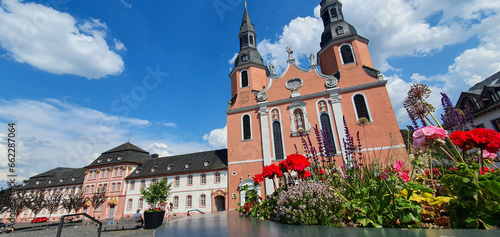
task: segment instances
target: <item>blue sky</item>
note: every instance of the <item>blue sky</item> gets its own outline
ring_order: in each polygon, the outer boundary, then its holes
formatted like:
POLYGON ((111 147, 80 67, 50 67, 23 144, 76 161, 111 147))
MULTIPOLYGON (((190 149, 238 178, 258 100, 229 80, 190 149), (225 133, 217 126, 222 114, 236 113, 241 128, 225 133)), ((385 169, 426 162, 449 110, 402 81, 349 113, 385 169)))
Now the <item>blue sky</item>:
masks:
MULTIPOLYGON (((8 121, 17 124, 17 161, 19 180, 55 167, 83 167, 101 153, 127 141, 131 132, 131 142, 153 153, 164 155, 180 154, 225 147, 226 141, 226 106, 231 96, 229 75, 235 55, 239 48, 237 37, 244 9, 244 0, 179 1, 157 1, 119 0, 97 1, 56 0, 36 1, 0 0, 0 154, 6 154, 6 134, 8 121)), ((436 2, 431 0, 343 0, 345 19, 357 28, 358 33, 370 40, 369 47, 375 67, 381 70, 388 82, 388 88, 401 128, 408 122, 401 104, 410 85, 417 82, 429 84, 434 92, 431 100, 436 106, 439 101, 438 92, 447 92, 454 102, 464 90, 500 70, 500 15, 500 2, 485 0, 445 0, 436 2)), ((247 6, 257 33, 258 49, 267 63, 273 62, 279 72, 286 63, 286 46, 291 45, 302 66, 307 64, 307 54, 318 51, 322 25, 319 16, 319 1, 288 0, 287 1, 250 1, 247 6)), ((7 172, 7 159, 0 158, 0 186, 4 188, 7 172)))

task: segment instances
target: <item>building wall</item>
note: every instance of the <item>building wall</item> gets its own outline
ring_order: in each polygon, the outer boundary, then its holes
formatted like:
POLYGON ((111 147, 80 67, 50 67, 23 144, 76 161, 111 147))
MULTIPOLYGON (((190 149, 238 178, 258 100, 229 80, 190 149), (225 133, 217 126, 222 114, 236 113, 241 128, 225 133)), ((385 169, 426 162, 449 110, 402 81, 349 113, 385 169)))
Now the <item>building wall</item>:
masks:
MULTIPOLYGON (((168 183, 172 183, 170 196, 165 203, 160 205, 165 209, 170 203, 174 203, 174 198, 178 196, 179 204, 176 208, 174 205, 173 213, 178 216, 185 216, 187 211, 197 209, 205 213, 210 213, 215 211, 215 207, 214 198, 217 196, 222 196, 226 199, 226 203, 228 198, 227 193, 227 184, 228 178, 227 170, 218 170, 218 171, 186 173, 182 174, 165 176, 158 176, 136 179, 127 179, 127 194, 124 203, 123 210, 124 216, 132 216, 138 209, 142 213, 150 207, 143 198, 142 209, 139 200, 143 197, 140 193, 141 187, 141 182, 145 182, 145 187, 149 187, 153 179, 158 181, 166 177, 168 183), (206 202, 205 206, 201 206, 201 195, 205 195, 206 199, 206 202), (206 174, 206 184, 201 184, 201 175, 206 174), (193 185, 188 185, 188 176, 193 176, 193 185), (192 196, 192 201, 191 206, 187 206, 187 197, 192 196), (220 182, 216 182, 216 173, 220 173, 220 182), (179 186, 175 186, 175 177, 179 177, 179 186), (132 207, 129 206, 129 200, 132 200, 132 207), (135 183, 132 189, 132 182, 135 183)), ((226 210, 228 204, 224 204, 226 210)))
POLYGON ((87 213, 94 215, 98 219, 118 219, 124 216, 123 209, 126 198, 126 192, 125 187, 126 185, 125 178, 138 166, 134 164, 117 164, 117 165, 97 167, 89 168, 86 173, 83 187, 85 191, 86 197, 90 199, 92 196, 92 192, 87 192, 87 188, 91 189, 94 185, 94 193, 98 187, 106 185, 107 186, 106 193, 106 199, 102 206, 95 210, 92 206, 87 206, 87 213), (113 213, 110 212, 113 207, 113 213), (109 171, 109 175, 105 174, 109 171), (97 174, 94 179, 95 172, 97 174), (110 202, 111 198, 113 202, 110 202))
POLYGON ((498 109, 492 111, 481 115, 474 118, 474 121, 475 125, 484 125, 484 128, 489 129, 493 129, 499 132, 500 132, 500 127, 495 126, 494 121, 500 119, 500 114, 498 109))

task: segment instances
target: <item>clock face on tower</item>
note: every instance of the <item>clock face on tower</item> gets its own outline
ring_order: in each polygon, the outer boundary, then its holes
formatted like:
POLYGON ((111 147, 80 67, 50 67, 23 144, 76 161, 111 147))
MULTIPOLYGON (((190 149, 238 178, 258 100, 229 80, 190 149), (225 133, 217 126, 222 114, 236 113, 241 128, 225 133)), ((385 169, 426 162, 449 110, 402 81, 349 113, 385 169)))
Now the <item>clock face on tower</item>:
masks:
POLYGON ((243 104, 247 104, 249 101, 249 96, 247 95, 243 95, 241 99, 241 103, 243 104))

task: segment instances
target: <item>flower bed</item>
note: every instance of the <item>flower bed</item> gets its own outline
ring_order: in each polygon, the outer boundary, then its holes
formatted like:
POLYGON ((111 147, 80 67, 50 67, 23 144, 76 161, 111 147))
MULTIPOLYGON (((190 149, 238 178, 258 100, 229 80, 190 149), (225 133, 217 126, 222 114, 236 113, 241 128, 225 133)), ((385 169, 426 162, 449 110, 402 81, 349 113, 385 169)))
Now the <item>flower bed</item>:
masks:
MULTIPOLYGON (((317 146, 313 145, 308 135, 302 136, 304 155, 296 153, 288 156, 284 161, 264 167, 262 174, 255 174, 254 179, 256 185, 267 179, 273 180, 275 192, 264 199, 258 196, 256 190, 247 190, 248 199, 237 208, 241 213, 251 217, 298 225, 328 225, 337 226, 417 228, 447 227, 456 228, 483 228, 492 229, 500 227, 500 170, 494 170, 489 167, 500 147, 500 134, 492 129, 475 128, 468 113, 457 113, 443 93, 443 105, 445 109, 442 119, 447 129, 446 131, 433 115, 434 107, 424 100, 431 94, 427 86, 419 84, 412 87, 404 104, 413 122, 406 133, 407 150, 410 160, 396 156, 383 159, 373 154, 371 160, 364 157, 369 154, 361 152, 361 140, 358 132, 356 138, 351 136, 345 122, 344 159, 346 163, 337 163, 332 151, 334 146, 328 134, 315 127, 317 146), (418 128, 418 121, 422 122, 422 127, 418 128)), ((359 126, 372 126, 362 122, 358 121, 359 126)))

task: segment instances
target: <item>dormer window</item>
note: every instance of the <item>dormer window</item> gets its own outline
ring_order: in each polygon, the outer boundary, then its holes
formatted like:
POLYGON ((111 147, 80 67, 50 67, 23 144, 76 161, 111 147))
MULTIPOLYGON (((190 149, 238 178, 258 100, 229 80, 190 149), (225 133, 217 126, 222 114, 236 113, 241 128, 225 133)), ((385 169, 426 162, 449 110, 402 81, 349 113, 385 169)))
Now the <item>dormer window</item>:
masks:
POLYGON ((54 180, 49 180, 48 182, 50 185, 53 181, 54 180))
POLYGON ((122 160, 123 158, 122 154, 121 156, 120 154, 117 158, 117 160, 122 160))
POLYGON ((335 31, 336 31, 337 36, 338 35, 340 35, 344 34, 344 32, 343 27, 339 26, 338 26, 335 31))
POLYGON ((210 161, 205 160, 203 165, 206 167, 208 166, 209 162, 210 161))
POLYGON ((167 166, 167 170, 171 170, 173 166, 172 164, 171 164, 167 166))
POLYGON ((112 160, 112 157, 108 157, 107 160, 108 162, 112 160))
POLYGON ((244 62, 248 61, 248 56, 245 54, 244 53, 241 57, 241 61, 244 62))
POLYGON ((185 164, 185 167, 186 169, 190 167, 190 163, 189 162, 185 164))
POLYGON ((155 166, 151 168, 151 172, 155 172, 157 168, 157 166, 155 166))
POLYGON ((65 180, 61 178, 60 181, 61 182, 63 182, 65 180))
POLYGON ((37 185, 42 181, 38 180, 36 181, 36 185, 37 185))
POLYGON ((72 180, 73 181, 75 181, 77 177, 73 177, 72 180))
POLYGON ((102 159, 98 159, 97 162, 97 163, 101 163, 102 161, 102 159))
POLYGON ((135 173, 138 174, 140 171, 140 169, 136 169, 135 173))

